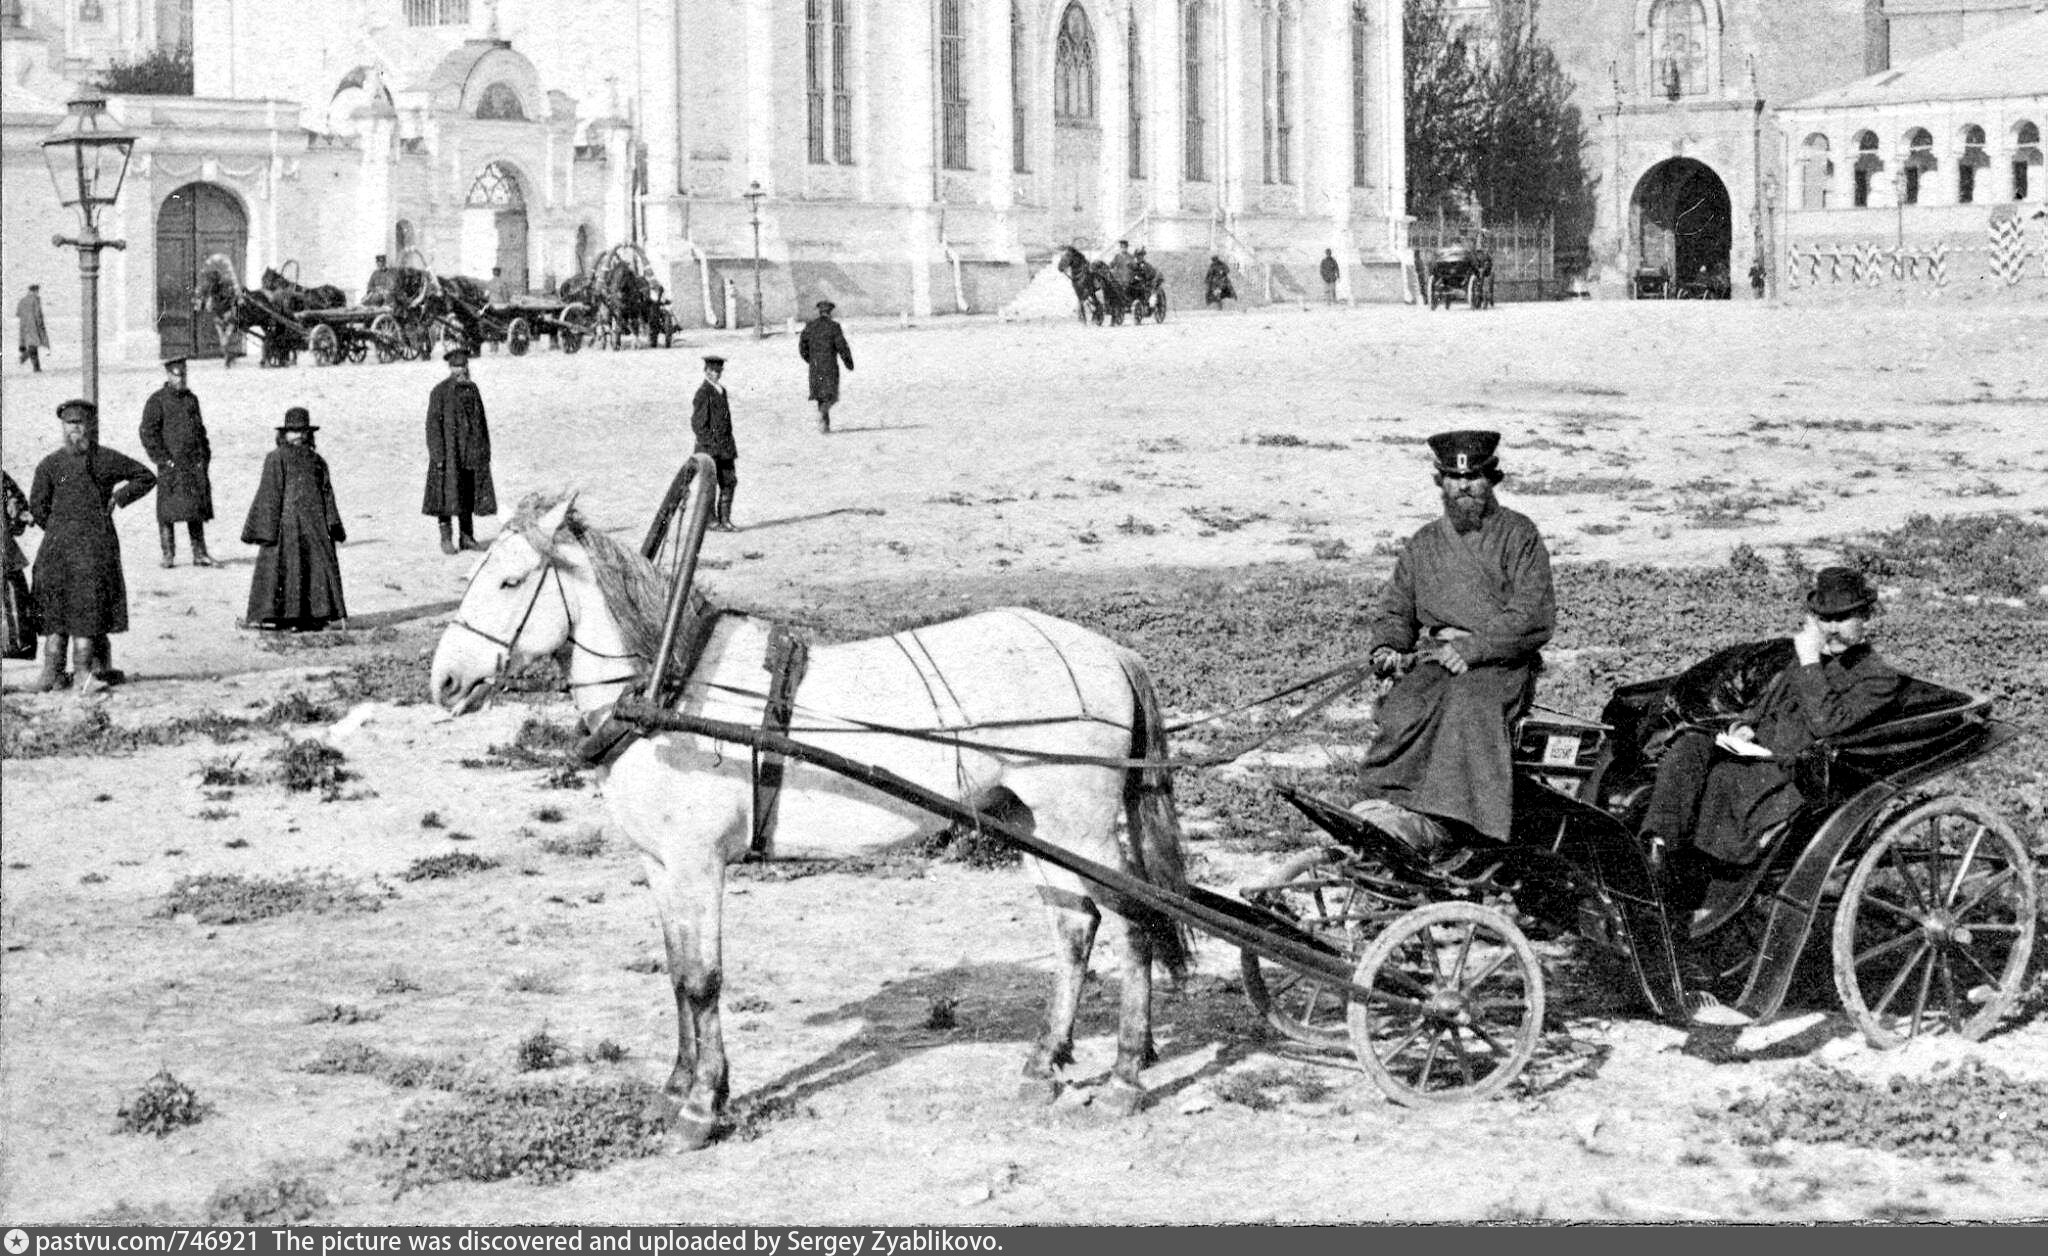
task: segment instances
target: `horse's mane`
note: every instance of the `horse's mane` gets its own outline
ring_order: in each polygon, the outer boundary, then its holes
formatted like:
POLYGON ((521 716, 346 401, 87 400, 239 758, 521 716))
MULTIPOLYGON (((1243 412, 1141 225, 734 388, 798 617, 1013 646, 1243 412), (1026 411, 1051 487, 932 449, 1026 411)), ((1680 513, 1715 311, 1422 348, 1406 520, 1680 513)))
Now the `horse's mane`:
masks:
MULTIPOLYGON (((652 563, 589 522, 572 503, 566 515, 562 531, 583 548, 589 558, 592 576, 619 626, 628 649, 638 657, 653 661, 659 653, 669 594, 669 582, 652 563)), ((556 537, 541 536, 537 527, 540 518, 561 503, 567 493, 536 491, 521 499, 507 526, 521 533, 550 561, 556 561, 556 537)), ((685 618, 696 618, 710 611, 710 599, 699 589, 692 588, 685 618)), ((678 641, 687 641, 689 634, 679 632, 678 641)))

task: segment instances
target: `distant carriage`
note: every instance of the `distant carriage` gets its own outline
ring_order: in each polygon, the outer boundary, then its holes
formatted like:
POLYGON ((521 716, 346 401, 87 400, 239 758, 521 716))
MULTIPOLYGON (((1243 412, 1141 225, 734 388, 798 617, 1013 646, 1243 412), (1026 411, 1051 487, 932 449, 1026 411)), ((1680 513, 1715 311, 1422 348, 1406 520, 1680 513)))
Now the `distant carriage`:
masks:
POLYGON ((1078 318, 1096 324, 1122 325, 1127 316, 1136 324, 1148 319, 1165 322, 1167 301, 1163 278, 1156 269, 1141 260, 1135 264, 1128 283, 1119 283, 1109 265, 1101 261, 1089 263, 1077 248, 1069 246, 1062 254, 1058 267, 1071 280, 1076 296, 1078 318))
POLYGON ((522 294, 494 301, 484 283, 462 275, 435 279, 435 295, 429 300, 443 338, 455 340, 475 354, 486 344, 503 344, 512 356, 524 356, 537 336, 547 336, 563 353, 572 354, 597 335, 596 315, 588 303, 571 298, 568 292, 556 297, 522 294))
POLYGON ((1492 253, 1488 250, 1462 244, 1456 244, 1441 250, 1429 264, 1426 274, 1426 298, 1431 310, 1463 304, 1474 310, 1489 308, 1495 304, 1495 279, 1492 253))
POLYGON ((562 296, 591 310, 594 337, 601 348, 621 348, 630 339, 644 339, 646 347, 672 347, 679 326, 670 301, 651 261, 637 244, 621 244, 605 251, 589 271, 572 278, 561 286, 562 296))

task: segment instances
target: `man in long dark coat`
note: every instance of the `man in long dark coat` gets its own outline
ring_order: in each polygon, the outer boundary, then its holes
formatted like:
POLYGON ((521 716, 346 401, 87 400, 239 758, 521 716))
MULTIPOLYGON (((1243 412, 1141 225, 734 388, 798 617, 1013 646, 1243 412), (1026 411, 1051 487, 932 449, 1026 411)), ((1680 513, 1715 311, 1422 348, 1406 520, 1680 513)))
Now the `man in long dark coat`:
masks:
POLYGON ((1400 656, 1413 650, 1416 664, 1378 704, 1379 730, 1360 773, 1367 797, 1500 841, 1509 837, 1512 796, 1510 723, 1530 702, 1542 647, 1554 630, 1555 606, 1548 551, 1534 522, 1497 502, 1493 488, 1501 479, 1495 431, 1454 431, 1429 438, 1446 513, 1408 539, 1378 606, 1369 649, 1374 668, 1391 672, 1400 656))
POLYGON ((737 482, 736 466, 737 452, 727 394, 721 381, 725 358, 708 354, 704 359, 704 380, 694 396, 691 422, 695 452, 708 454, 713 459, 718 490, 712 529, 729 532, 737 530, 731 521, 731 510, 737 482))
POLYGON ((31 515, 45 535, 35 560, 33 593, 41 620, 43 667, 37 690, 62 688, 67 638, 75 652, 74 667, 82 685, 89 688, 118 683, 124 676, 112 667, 109 635, 128 630, 127 601, 118 536, 112 518, 114 510, 140 499, 155 487, 156 477, 145 465, 96 443, 96 407, 89 401, 73 400, 57 408, 63 424, 64 447, 44 458, 35 472, 29 499, 31 515))
POLYGON ((855 367, 842 327, 830 316, 836 305, 828 299, 816 304, 817 316, 806 324, 798 340, 799 355, 809 366, 810 399, 818 404, 820 431, 829 435, 831 409, 839 397, 839 367, 842 362, 849 372, 855 367))
POLYGON ((210 567, 215 565, 207 549, 204 527, 214 516, 210 482, 210 442, 198 401, 187 385, 186 358, 177 355, 164 359, 165 383, 146 400, 140 428, 140 441, 158 473, 156 511, 163 568, 175 566, 176 523, 187 524, 195 566, 210 567))
POLYGON ((1337 297, 1337 286, 1341 273, 1340 266, 1334 257, 1333 249, 1326 249, 1325 257, 1319 264, 1319 274, 1326 287, 1328 303, 1335 304, 1337 297))
POLYGON ((443 354, 451 372, 430 393, 426 424, 426 443, 429 460, 422 511, 437 518, 442 553, 484 549, 474 536, 473 516, 496 514, 495 494, 491 471, 491 447, 486 415, 480 392, 469 376, 469 352, 458 347, 443 354), (459 534, 451 525, 459 520, 459 534))
POLYGON ((33 659, 39 634, 27 579, 28 561, 16 539, 33 523, 27 498, 10 475, 0 472, 0 508, 4 508, 4 589, 0 589, 0 656, 16 659, 33 659))
POLYGON ((248 627, 315 631, 347 616, 336 546, 346 540, 326 462, 313 446, 313 434, 319 430, 304 407, 292 407, 278 430, 278 446, 266 457, 258 489, 242 531, 242 542, 260 547, 244 622, 248 627))
POLYGON ((48 348, 50 343, 47 331, 38 284, 30 284, 26 294, 17 304, 17 317, 19 326, 18 341, 20 361, 31 365, 34 372, 41 373, 40 352, 48 348))

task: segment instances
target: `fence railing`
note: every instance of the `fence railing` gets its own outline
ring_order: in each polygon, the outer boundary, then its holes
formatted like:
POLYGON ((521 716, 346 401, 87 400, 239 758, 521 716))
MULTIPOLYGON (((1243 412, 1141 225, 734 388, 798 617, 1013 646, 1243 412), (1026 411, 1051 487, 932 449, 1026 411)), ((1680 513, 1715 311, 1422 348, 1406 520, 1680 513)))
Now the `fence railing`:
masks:
POLYGON ((1517 219, 1482 227, 1439 218, 1434 221, 1421 220, 1410 225, 1410 246, 1420 252, 1435 252, 1456 244, 1479 245, 1492 253, 1496 281, 1526 281, 1548 283, 1556 279, 1556 251, 1554 222, 1547 218, 1535 223, 1517 219))

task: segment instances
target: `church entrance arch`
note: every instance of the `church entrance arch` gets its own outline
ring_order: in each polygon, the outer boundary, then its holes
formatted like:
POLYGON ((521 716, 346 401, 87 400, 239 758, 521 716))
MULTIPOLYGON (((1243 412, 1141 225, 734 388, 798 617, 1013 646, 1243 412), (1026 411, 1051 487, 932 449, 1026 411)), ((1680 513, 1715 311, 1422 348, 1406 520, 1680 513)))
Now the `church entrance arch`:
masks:
POLYGON ((248 218, 237 196, 214 184, 200 182, 185 185, 170 193, 159 209, 155 231, 156 317, 162 354, 207 358, 221 357, 221 346, 211 321, 195 317, 193 302, 201 272, 208 259, 217 255, 228 260, 239 284, 249 286, 247 263, 248 218))
POLYGON ((463 212, 461 253, 465 270, 482 279, 488 279, 491 268, 500 268, 504 282, 516 293, 528 291, 528 220, 523 184, 519 173, 506 162, 493 162, 485 166, 468 191, 463 212))
POLYGON ((1633 240, 1637 267, 1650 270, 1664 270, 1675 286, 1696 285, 1705 277, 1716 295, 1726 295, 1731 258, 1733 218, 1731 200, 1725 184, 1710 167, 1694 158, 1671 158, 1651 168, 1639 181, 1632 200, 1633 240))

